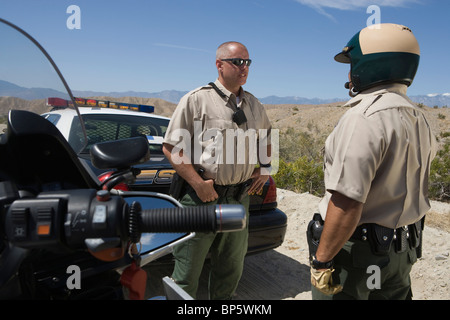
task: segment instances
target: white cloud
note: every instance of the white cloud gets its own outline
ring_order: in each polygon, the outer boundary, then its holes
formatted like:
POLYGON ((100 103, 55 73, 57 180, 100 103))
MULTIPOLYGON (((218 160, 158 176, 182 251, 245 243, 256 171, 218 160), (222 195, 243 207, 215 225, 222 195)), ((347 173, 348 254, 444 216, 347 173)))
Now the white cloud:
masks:
POLYGON ((333 16, 327 13, 324 9, 354 10, 370 7, 368 6, 372 5, 377 5, 381 7, 385 6, 388 7, 405 7, 410 4, 420 3, 420 0, 294 0, 303 5, 309 6, 317 11, 322 14, 334 20, 333 16))
POLYGON ((426 94, 427 97, 431 97, 430 98, 439 96, 448 97, 450 96, 450 93, 441 93, 443 94, 437 93, 433 93, 429 94, 426 94))

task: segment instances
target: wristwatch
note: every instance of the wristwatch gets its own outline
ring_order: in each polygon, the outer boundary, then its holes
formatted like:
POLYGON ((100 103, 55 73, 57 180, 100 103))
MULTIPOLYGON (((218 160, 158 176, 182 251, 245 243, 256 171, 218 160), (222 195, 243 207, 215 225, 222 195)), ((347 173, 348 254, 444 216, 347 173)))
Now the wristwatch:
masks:
POLYGON ((312 257, 311 255, 310 261, 311 267, 315 269, 329 269, 333 268, 334 265, 334 261, 332 260, 325 262, 320 261, 316 259, 315 255, 313 255, 312 257))

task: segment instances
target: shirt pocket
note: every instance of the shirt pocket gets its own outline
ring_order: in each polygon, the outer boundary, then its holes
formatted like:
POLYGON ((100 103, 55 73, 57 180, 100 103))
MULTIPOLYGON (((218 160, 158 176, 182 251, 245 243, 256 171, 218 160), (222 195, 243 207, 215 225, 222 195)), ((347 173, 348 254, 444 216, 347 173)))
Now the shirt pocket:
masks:
POLYGON ((201 147, 201 153, 200 164, 208 171, 209 176, 216 177, 213 172, 217 173, 218 167, 217 166, 224 163, 225 159, 225 152, 224 148, 226 139, 226 131, 234 128, 232 121, 218 118, 210 119, 212 118, 206 118, 202 123, 201 134, 197 137, 194 138, 199 140, 198 141, 201 147))

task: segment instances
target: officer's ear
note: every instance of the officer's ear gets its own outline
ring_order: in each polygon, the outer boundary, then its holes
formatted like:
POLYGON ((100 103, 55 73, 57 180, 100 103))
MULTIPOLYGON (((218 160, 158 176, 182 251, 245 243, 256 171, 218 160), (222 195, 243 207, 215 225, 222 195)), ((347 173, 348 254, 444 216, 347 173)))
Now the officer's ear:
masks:
POLYGON ((216 67, 219 72, 220 72, 221 69, 224 62, 219 59, 216 59, 216 67))

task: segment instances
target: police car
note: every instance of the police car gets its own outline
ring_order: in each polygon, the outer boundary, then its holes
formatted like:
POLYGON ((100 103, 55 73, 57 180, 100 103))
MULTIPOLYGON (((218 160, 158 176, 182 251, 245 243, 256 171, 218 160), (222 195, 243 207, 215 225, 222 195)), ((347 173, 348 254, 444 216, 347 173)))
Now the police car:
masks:
MULTIPOLYGON (((88 139, 87 145, 79 156, 88 164, 100 180, 110 175, 112 171, 99 170, 91 164, 89 150, 96 143, 141 136, 145 136, 149 142, 150 154, 149 162, 133 166, 141 171, 132 185, 121 185, 117 187, 126 190, 152 191, 168 194, 173 175, 175 172, 162 151, 163 138, 169 124, 170 118, 159 116, 152 114, 154 107, 145 105, 138 105, 91 99, 76 98, 75 101, 79 107, 80 114, 83 119, 88 139)), ((277 208, 277 202, 276 185, 271 176, 269 180, 265 185, 262 193, 250 196, 249 241, 248 254, 256 253, 277 247, 284 241, 287 225, 287 215, 277 208)), ((74 109, 67 107, 70 102, 57 98, 48 98, 47 105, 53 106, 53 110, 42 115, 56 126, 74 148, 80 139, 77 134, 81 131, 75 127, 80 122, 73 119, 78 116, 74 109)))
MULTIPOLYGON (((118 186, 121 188, 135 190, 143 190, 167 193, 171 182, 174 171, 162 151, 162 143, 164 135, 170 120, 169 118, 151 114, 154 107, 90 99, 76 98, 76 102, 80 107, 78 108, 85 125, 88 140, 87 145, 80 153, 80 157, 86 161, 97 176, 112 173, 100 170, 91 165, 89 150, 96 143, 141 136, 145 136, 149 143, 151 157, 148 162, 134 166, 142 171, 132 186, 118 186)), ((59 98, 47 98, 47 105, 53 106, 53 110, 42 115, 56 126, 73 147, 77 150, 77 143, 82 141, 78 135, 80 131, 76 126, 80 123, 73 119, 78 116, 74 109, 67 107, 67 101, 59 98)))

